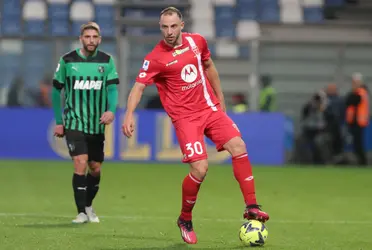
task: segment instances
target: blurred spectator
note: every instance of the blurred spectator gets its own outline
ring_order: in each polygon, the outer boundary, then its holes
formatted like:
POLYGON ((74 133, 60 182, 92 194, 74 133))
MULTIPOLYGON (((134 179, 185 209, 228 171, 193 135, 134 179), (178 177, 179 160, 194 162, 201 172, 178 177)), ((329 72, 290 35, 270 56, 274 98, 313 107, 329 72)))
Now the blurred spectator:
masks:
POLYGON ((276 92, 274 88, 272 86, 272 81, 271 76, 267 75, 263 75, 261 78, 261 88, 259 100, 259 105, 260 111, 265 112, 272 112, 276 111, 276 92))
POLYGON ((48 76, 47 76, 40 82, 39 86, 40 90, 40 97, 38 101, 39 106, 44 107, 50 107, 52 106, 51 99, 52 82, 52 78, 48 76))
POLYGON ((329 104, 326 92, 320 91, 314 94, 308 102, 303 107, 301 116, 302 128, 300 136, 296 137, 295 159, 298 163, 327 164, 342 163, 344 158, 342 154, 343 152, 343 146, 337 145, 336 146, 337 140, 342 140, 339 121, 334 113, 329 107, 329 104))
POLYGON ((243 113, 248 111, 248 107, 245 96, 243 94, 239 93, 232 95, 232 102, 233 106, 232 109, 234 113, 243 113))
POLYGON ((309 146, 311 156, 310 157, 311 163, 316 164, 322 164, 326 163, 326 157, 327 147, 329 140, 326 131, 327 119, 325 116, 325 111, 327 103, 326 95, 322 90, 312 96, 309 102, 305 104, 302 110, 301 118, 302 124, 302 136, 301 140, 304 144, 309 146))
POLYGON ((360 165, 363 166, 367 165, 366 153, 364 140, 365 136, 365 128, 368 126, 370 118, 369 103, 369 97, 368 92, 365 85, 363 87, 363 76, 359 73, 355 73, 352 77, 352 89, 350 93, 346 96, 346 121, 348 125, 349 131, 352 137, 353 141, 354 152, 360 165))
POLYGON ((345 116, 345 106, 343 98, 339 95, 337 85, 333 83, 332 83, 327 86, 326 90, 327 98, 327 109, 334 114, 337 119, 340 123, 343 123, 345 116))
POLYGON ((331 137, 332 143, 331 148, 332 146, 332 154, 334 159, 334 163, 340 163, 343 159, 342 155, 343 153, 344 143, 342 133, 342 129, 344 125, 344 121, 345 107, 343 99, 339 95, 337 85, 332 83, 327 86, 326 90, 327 98, 326 117, 328 117, 328 122, 327 127, 331 137))
POLYGON ((16 77, 13 81, 8 91, 7 96, 7 106, 10 107, 17 107, 22 106, 21 95, 22 91, 23 93, 24 84, 23 79, 20 77, 16 77))
POLYGON ((371 94, 367 85, 366 84, 362 84, 361 87, 365 89, 367 92, 370 97, 370 93, 371 94))

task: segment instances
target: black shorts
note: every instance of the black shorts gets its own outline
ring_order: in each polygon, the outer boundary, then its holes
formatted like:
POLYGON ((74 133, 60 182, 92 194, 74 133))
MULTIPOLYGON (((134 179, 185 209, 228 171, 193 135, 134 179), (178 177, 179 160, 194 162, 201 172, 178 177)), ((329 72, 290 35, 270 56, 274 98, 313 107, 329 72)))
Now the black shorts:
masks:
POLYGON ((80 131, 72 130, 65 130, 66 141, 70 156, 72 157, 75 156, 87 154, 88 156, 88 161, 103 162, 104 160, 104 148, 105 134, 98 134, 94 135, 85 133, 80 131))

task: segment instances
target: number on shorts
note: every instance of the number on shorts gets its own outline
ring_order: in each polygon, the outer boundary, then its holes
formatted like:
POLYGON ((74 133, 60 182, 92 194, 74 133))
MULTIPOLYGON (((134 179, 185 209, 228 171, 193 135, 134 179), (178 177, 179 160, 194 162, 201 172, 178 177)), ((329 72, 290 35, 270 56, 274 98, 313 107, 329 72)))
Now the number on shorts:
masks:
POLYGON ((203 150, 202 145, 199 141, 197 141, 193 144, 191 143, 187 143, 186 146, 186 150, 190 151, 190 153, 186 156, 191 157, 196 153, 198 155, 199 155, 203 154, 203 150))

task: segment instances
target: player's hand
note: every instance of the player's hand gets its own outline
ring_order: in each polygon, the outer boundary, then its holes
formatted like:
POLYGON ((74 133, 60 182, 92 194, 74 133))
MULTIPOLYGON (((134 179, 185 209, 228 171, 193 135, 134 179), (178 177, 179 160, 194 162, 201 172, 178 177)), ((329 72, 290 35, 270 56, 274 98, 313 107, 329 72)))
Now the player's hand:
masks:
POLYGON ((62 125, 56 125, 54 129, 54 136, 58 137, 59 138, 65 137, 64 136, 64 126, 62 125))
POLYGON ((133 116, 131 115, 126 115, 124 119, 124 123, 122 125, 122 130, 124 135, 129 138, 133 135, 134 129, 134 123, 133 116))
POLYGON ((112 123, 114 119, 115 118, 113 113, 111 111, 107 111, 103 113, 100 119, 100 123, 103 124, 108 125, 112 123))

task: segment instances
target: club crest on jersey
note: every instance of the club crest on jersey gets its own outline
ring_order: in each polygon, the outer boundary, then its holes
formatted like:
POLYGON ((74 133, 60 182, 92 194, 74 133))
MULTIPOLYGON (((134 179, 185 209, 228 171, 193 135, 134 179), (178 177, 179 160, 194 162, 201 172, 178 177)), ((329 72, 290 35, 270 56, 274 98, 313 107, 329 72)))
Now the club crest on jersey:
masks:
POLYGON ((99 66, 98 68, 98 72, 103 73, 104 73, 105 70, 103 66, 99 66))
POLYGON ((200 51, 199 51, 198 47, 195 46, 192 50, 193 50, 193 51, 196 55, 200 55, 200 51))
POLYGON ((184 53, 188 51, 189 51, 190 48, 188 47, 178 50, 176 50, 172 53, 173 57, 175 57, 184 53))

